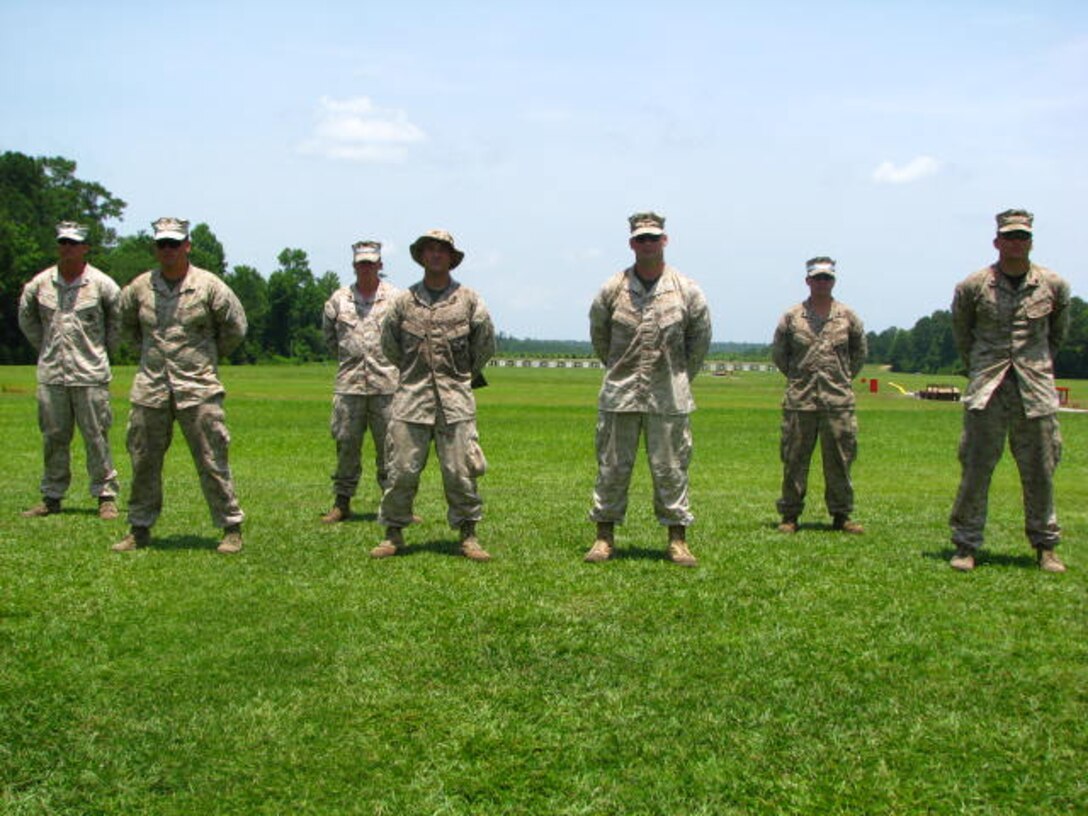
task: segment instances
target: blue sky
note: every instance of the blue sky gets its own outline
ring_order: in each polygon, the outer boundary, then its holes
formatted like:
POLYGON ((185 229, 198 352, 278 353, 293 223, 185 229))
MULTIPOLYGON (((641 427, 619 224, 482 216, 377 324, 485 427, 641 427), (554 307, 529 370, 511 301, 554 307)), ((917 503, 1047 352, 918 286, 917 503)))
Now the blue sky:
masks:
POLYGON ((307 2, 82 3, 0 0, 0 149, 75 159, 80 177, 100 182, 129 205, 119 231, 132 234, 162 214, 208 222, 225 246, 229 264, 251 264, 268 277, 283 247, 304 248, 315 271, 350 276, 350 243, 363 237, 382 240, 389 279, 404 286, 420 277, 406 246, 429 227, 449 228, 467 257, 457 276, 483 293, 502 332, 541 338, 585 338, 589 303, 605 277, 629 263, 626 216, 653 208, 668 217, 668 261, 700 282, 712 304, 716 341, 768 341, 780 312, 805 296, 804 260, 822 253, 838 259, 837 296, 857 310, 870 330, 905 325, 948 305, 955 282, 992 260, 993 213, 1024 206, 1037 214, 1034 259, 1064 274, 1080 297, 1088 296, 1088 273, 1076 237, 1088 227, 1088 4, 1080 2, 637 2, 307 2))

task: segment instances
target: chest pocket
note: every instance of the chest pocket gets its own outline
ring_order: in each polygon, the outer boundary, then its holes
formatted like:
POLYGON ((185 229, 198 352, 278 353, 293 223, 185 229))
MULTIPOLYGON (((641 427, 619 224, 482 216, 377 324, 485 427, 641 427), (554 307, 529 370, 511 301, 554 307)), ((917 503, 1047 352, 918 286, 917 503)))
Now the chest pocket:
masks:
POLYGON ((1028 299, 1024 305, 1024 312, 1028 320, 1038 320, 1047 317, 1053 310, 1053 303, 1049 293, 1044 289, 1040 289, 1028 299))
POLYGON ((670 298, 667 302, 659 303, 655 310, 658 324, 662 330, 668 330, 682 322, 684 315, 682 307, 675 298, 670 298))
POLYGON ((178 309, 178 318, 187 331, 200 331, 206 328, 209 324, 208 308, 204 301, 199 299, 192 295, 183 294, 178 309))
POLYGON ((627 292, 616 301, 612 314, 612 321, 621 327, 630 330, 636 329, 641 323, 643 319, 643 309, 636 305, 627 292))

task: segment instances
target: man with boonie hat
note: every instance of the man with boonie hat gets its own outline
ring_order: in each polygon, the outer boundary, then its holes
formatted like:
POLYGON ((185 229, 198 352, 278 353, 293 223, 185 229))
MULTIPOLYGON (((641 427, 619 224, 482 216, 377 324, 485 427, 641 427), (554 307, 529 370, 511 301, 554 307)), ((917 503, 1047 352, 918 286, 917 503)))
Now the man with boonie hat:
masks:
POLYGON ((440 462, 450 527, 460 531, 460 552, 473 561, 487 561, 491 557, 479 544, 475 528, 483 514, 476 480, 486 471, 486 461, 479 442, 472 384, 495 352, 495 335, 492 320, 480 295, 452 278, 450 273, 463 261, 464 253, 456 247, 453 236, 445 230, 429 230, 410 246, 411 257, 424 268, 424 279, 394 297, 382 329, 382 347, 387 357, 399 368, 400 380, 393 398, 387 434, 388 483, 379 508, 379 523, 385 526, 385 538, 370 552, 373 558, 386 558, 404 551, 402 529, 413 522, 413 503, 432 440, 440 462))
POLYGON ((55 225, 59 262, 37 274, 24 286, 19 303, 18 320, 21 330, 38 353, 37 365, 39 424, 43 439, 44 471, 40 487, 43 502, 21 513, 25 517, 41 517, 61 512, 61 503, 71 482, 70 448, 75 426, 79 428, 84 443, 91 495, 98 499, 98 517, 109 520, 119 517, 116 503, 119 487, 109 442, 112 414, 109 391, 111 373, 109 356, 116 353, 119 335, 119 310, 120 288, 111 278, 86 261, 88 227, 70 220, 55 225))
POLYGON ((836 262, 828 256, 817 256, 806 262, 806 282, 811 293, 805 301, 787 310, 778 322, 773 341, 773 361, 787 379, 783 407, 780 452, 783 469, 782 492, 776 506, 781 517, 779 532, 797 533, 798 520, 804 508, 810 461, 818 437, 820 441, 827 510, 833 518, 832 529, 860 535, 864 527, 849 518, 854 508, 854 491, 849 471, 857 450, 857 426, 852 381, 860 372, 868 352, 864 325, 854 311, 831 296, 836 280, 836 262))
POLYGON ((957 547, 949 565, 962 572, 975 568, 975 556, 983 541, 991 477, 1007 440, 1019 470, 1025 516, 1025 531, 1042 571, 1061 573, 1067 569, 1055 552, 1061 536, 1055 509, 1053 475, 1061 456, 1061 439, 1057 415, 1059 401, 1054 379, 1054 361, 1069 327, 1070 284, 1050 270, 1031 262, 1033 215, 1024 209, 1009 209, 996 215, 997 233, 992 242, 999 255, 997 261, 965 278, 956 288, 952 306, 953 335, 970 380, 964 394, 964 424, 958 452, 963 474, 950 516, 952 543, 957 547))
POLYGON ((628 490, 640 439, 643 435, 653 483, 654 512, 660 524, 668 528, 667 558, 678 565, 693 567, 698 563, 687 544, 686 528, 695 520, 689 508, 688 471, 692 449, 690 414, 695 408, 690 386, 708 350, 712 334, 711 317, 705 297, 696 283, 665 263, 665 218, 654 212, 640 212, 629 217, 629 243, 635 263, 607 280, 593 301, 589 314, 592 345, 605 368, 598 404, 596 443, 598 470, 589 518, 596 523, 596 538, 583 560, 591 563, 607 561, 614 553, 614 527, 625 520, 628 490))
POLYGON ((393 395, 398 384, 399 372, 381 350, 381 324, 394 297, 402 290, 382 278, 381 242, 363 239, 352 246, 355 281, 333 293, 323 307, 323 333, 330 352, 338 361, 330 425, 332 436, 336 444, 337 464, 333 477, 334 506, 321 520, 326 523, 341 522, 351 517, 350 503, 357 490, 361 472, 361 450, 365 433, 369 429, 375 451, 376 478, 382 492, 388 485, 385 446, 386 431, 393 395))
POLYGON ((180 426, 195 463, 201 487, 215 525, 225 530, 217 551, 227 554, 238 553, 243 547, 241 528, 244 515, 238 503, 228 460, 229 437, 223 406, 225 390, 218 376, 218 364, 242 342, 248 325, 243 307, 230 288, 215 274, 190 264, 189 221, 165 216, 152 223, 158 267, 139 275, 124 288, 121 297, 122 333, 139 352, 139 364, 130 392, 131 408, 126 442, 133 469, 129 515, 130 533, 112 547, 115 552, 130 551, 150 543, 150 531, 163 509, 162 474, 164 458, 172 440, 174 421, 180 426))

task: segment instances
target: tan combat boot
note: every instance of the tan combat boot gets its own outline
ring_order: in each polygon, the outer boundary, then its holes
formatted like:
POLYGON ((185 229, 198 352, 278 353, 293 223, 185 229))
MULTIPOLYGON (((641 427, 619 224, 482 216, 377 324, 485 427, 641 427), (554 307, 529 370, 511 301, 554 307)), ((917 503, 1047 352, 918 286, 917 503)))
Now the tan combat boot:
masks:
POLYGON ((460 553, 471 560, 481 562, 488 561, 492 558, 489 553, 481 547, 476 536, 476 521, 463 521, 460 527, 461 540, 460 547, 460 553))
POLYGON ((217 552, 224 554, 234 554, 240 552, 243 548, 243 542, 240 523, 224 527, 224 535, 217 547, 217 552))
POLYGON ((345 495, 337 495, 333 508, 321 518, 322 523, 332 524, 348 520, 351 516, 350 503, 350 497, 345 495))
POLYGON ((590 563, 599 563, 610 559, 614 553, 614 522, 596 522, 596 538, 593 544, 584 557, 584 561, 590 563))
POLYGON ((786 534, 793 534, 798 532, 798 521, 796 517, 784 517, 782 521, 777 528, 778 532, 786 534))
POLYGON ((56 498, 44 497, 42 502, 20 513, 21 516, 27 518, 42 517, 61 513, 61 500, 56 498))
POLYGON ((957 549, 955 554, 950 560, 950 567, 956 570, 965 572, 972 571, 975 567, 975 563, 974 550, 964 545, 957 545, 957 549))
POLYGON ((1057 555, 1053 549, 1036 548, 1037 552, 1037 561, 1039 568, 1043 571, 1053 573, 1063 573, 1067 570, 1066 566, 1057 555))
POLYGON ((686 527, 681 525, 670 525, 668 529, 669 541, 667 552, 668 559, 679 566, 692 567, 697 566, 697 560, 688 547, 686 541, 686 527))
POLYGON ((119 516, 119 511, 114 497, 99 497, 98 516, 101 520, 116 520, 119 516))
POLYGON ((150 528, 141 526, 132 526, 129 533, 123 538, 111 547, 112 551, 117 552, 126 552, 134 550, 138 548, 148 546, 150 542, 150 528))
POLYGON ((860 523, 850 520, 846 514, 836 514, 833 518, 833 530, 853 534, 864 534, 864 528, 860 523))
POLYGON ((369 552, 372 558, 379 559, 394 556, 403 550, 405 546, 401 530, 402 529, 398 527, 388 526, 386 530, 385 538, 375 547, 369 552))

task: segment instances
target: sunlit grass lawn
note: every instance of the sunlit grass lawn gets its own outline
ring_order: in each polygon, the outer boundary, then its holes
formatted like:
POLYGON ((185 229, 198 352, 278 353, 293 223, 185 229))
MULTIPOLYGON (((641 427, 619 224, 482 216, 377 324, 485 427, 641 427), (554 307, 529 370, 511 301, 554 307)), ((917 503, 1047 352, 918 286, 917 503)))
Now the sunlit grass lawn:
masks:
MULTIPOLYGON (((1067 575, 1042 575, 1024 541, 1016 471, 1007 456, 994 480, 987 551, 970 576, 949 570, 946 517, 956 484, 960 405, 913 401, 888 391, 859 394, 861 454, 854 473, 863 538, 829 533, 816 466, 802 533, 788 538, 774 532, 781 377, 754 373, 698 379, 691 544, 702 565, 686 571, 663 561, 664 532, 652 519, 648 473, 640 457, 618 560, 591 567, 580 560, 593 535, 586 517, 593 481, 596 372, 490 369, 491 387, 479 392, 481 438, 492 469, 481 482, 487 516, 479 532, 496 560, 481 566, 457 557, 433 460, 416 503, 425 523, 407 530, 408 556, 375 563, 365 553, 379 538, 369 439, 357 521, 328 528, 317 521, 331 501, 330 367, 226 368, 233 469, 247 519, 245 552, 222 557, 180 432, 168 460, 165 512, 149 549, 121 556, 107 550, 126 527, 95 518, 77 441, 74 481, 63 516, 27 521, 17 512, 37 499, 40 457, 31 368, 0 368, 0 434, 8 486, 0 498, 0 811, 6 814, 162 813, 601 814, 943 813, 1044 814, 1088 811, 1088 548, 1088 416, 1062 414, 1065 454, 1057 481, 1067 575)), ((129 368, 116 381, 114 446, 123 482, 129 471, 124 445, 129 368)), ((911 389, 935 378, 894 378, 911 389)))

